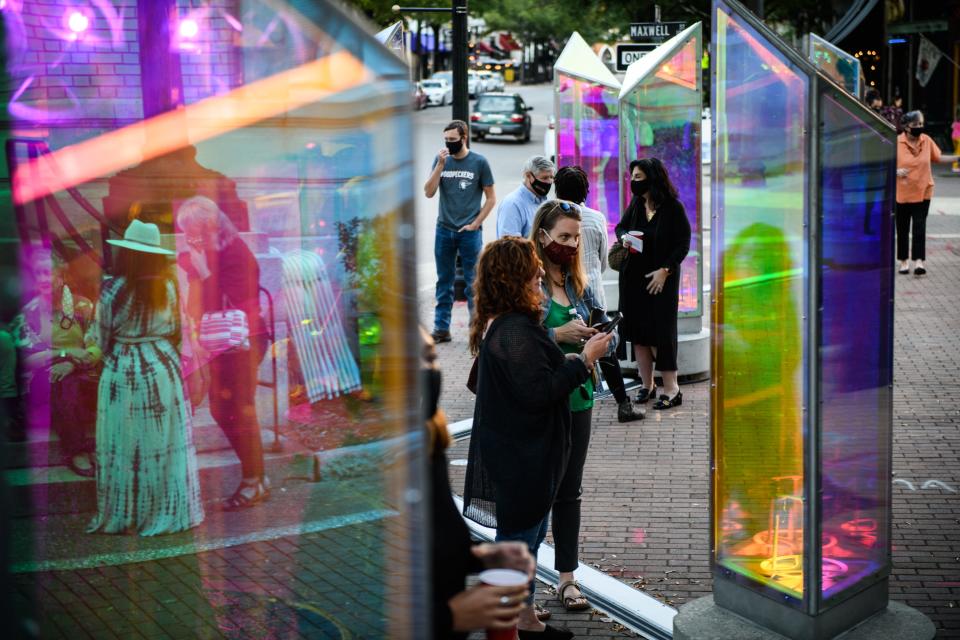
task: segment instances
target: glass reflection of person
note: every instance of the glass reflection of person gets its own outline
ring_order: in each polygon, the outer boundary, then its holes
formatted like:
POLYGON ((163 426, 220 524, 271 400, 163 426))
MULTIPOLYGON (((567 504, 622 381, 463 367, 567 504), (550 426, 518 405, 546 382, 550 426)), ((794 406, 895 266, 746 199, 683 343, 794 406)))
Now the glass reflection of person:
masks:
POLYGON ((74 294, 63 280, 62 269, 52 270, 52 255, 38 247, 26 248, 36 292, 12 323, 11 333, 23 356, 24 376, 24 390, 33 422, 49 420, 49 425, 59 438, 60 462, 79 475, 93 477, 94 430, 96 415, 96 391, 98 380, 95 358, 85 343, 85 334, 93 318, 93 304, 85 298, 74 294))
POLYGON ((194 527, 204 520, 196 453, 192 440, 190 411, 184 396, 178 348, 181 336, 177 286, 169 257, 174 253, 160 247, 158 226, 134 220, 128 227, 122 240, 107 241, 117 247, 116 276, 104 283, 88 338, 101 352, 104 366, 100 381, 96 436, 97 472, 97 513, 87 531, 107 533, 138 533, 143 536, 174 533, 194 527))
POLYGON ((197 195, 184 202, 177 212, 177 224, 186 237, 188 251, 179 255, 178 262, 188 275, 188 294, 187 313, 192 324, 191 347, 202 362, 209 362, 210 384, 209 397, 211 414, 229 440, 241 463, 242 478, 239 488, 221 504, 225 510, 243 509, 267 500, 270 494, 269 481, 265 476, 262 441, 255 401, 258 367, 267 349, 266 324, 262 317, 259 299, 259 266, 255 257, 231 222, 212 200, 197 195), (239 308, 246 315, 250 336, 250 349, 233 348, 216 354, 206 352, 199 342, 199 329, 203 313, 239 308))

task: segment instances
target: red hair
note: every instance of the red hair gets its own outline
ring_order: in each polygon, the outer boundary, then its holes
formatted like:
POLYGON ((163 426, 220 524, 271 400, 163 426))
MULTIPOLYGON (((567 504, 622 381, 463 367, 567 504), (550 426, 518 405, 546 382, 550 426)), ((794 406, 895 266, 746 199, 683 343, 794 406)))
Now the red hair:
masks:
POLYGON ((543 268, 532 241, 513 236, 500 239, 487 245, 480 256, 473 286, 475 303, 470 335, 470 350, 475 356, 478 352, 488 321, 504 313, 516 312, 526 315, 536 322, 540 323, 542 293, 530 287, 530 282, 543 268))

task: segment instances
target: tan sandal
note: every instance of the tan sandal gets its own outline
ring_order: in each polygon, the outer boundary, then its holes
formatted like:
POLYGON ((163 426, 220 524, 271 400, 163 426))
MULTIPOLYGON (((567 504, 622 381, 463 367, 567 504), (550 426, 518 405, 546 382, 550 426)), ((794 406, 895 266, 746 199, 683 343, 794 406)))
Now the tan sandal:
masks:
POLYGON ((565 611, 582 611, 590 608, 590 605, 585 596, 581 595, 577 597, 567 597, 563 594, 571 587, 576 587, 579 591, 579 584, 574 580, 562 582, 558 587, 557 592, 565 611))
POLYGON ((534 605, 535 610, 535 614, 540 622, 544 622, 552 617, 552 613, 547 609, 538 603, 534 605))

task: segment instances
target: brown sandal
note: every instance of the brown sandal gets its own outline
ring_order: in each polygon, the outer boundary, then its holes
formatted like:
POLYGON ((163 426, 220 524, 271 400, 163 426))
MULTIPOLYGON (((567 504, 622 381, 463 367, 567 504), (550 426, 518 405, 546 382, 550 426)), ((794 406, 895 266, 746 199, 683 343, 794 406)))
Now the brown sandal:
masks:
POLYGON ((552 617, 552 613, 547 609, 538 603, 534 605, 535 610, 535 614, 540 622, 544 622, 552 617))
POLYGON ((577 597, 567 597, 563 594, 571 587, 576 587, 579 591, 579 585, 574 579, 560 584, 557 591, 558 595, 565 610, 570 611, 582 611, 590 608, 590 605, 585 596, 581 595, 577 597))

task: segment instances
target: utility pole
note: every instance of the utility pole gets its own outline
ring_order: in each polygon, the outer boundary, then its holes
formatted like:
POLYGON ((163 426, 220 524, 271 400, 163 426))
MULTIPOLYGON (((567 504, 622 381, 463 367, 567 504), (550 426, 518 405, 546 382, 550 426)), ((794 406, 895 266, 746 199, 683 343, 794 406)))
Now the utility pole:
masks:
POLYGON ((394 13, 408 12, 431 13, 451 13, 452 31, 453 101, 452 112, 452 118, 466 122, 469 129, 469 106, 467 56, 467 31, 468 13, 467 0, 452 0, 452 5, 450 9, 429 7, 404 7, 397 5, 393 5, 392 9, 394 13))

